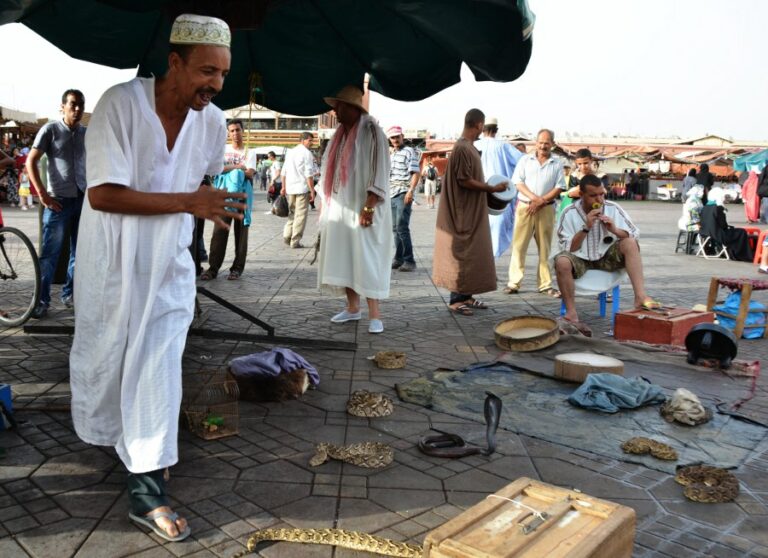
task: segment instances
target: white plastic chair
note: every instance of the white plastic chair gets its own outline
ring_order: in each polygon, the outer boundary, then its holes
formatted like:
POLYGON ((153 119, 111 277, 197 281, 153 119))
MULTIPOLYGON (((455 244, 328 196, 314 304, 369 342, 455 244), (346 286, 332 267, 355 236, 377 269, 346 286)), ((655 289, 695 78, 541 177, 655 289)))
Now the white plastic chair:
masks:
MULTIPOLYGON (((616 314, 619 312, 620 283, 624 281, 627 276, 626 271, 622 270, 612 272, 590 269, 581 277, 575 281, 575 292, 576 296, 598 296, 600 313, 601 318, 606 316, 607 302, 607 297, 609 290, 612 295, 611 320, 611 328, 613 329, 616 314)), ((565 302, 562 300, 560 315, 564 315, 566 311, 565 302)))

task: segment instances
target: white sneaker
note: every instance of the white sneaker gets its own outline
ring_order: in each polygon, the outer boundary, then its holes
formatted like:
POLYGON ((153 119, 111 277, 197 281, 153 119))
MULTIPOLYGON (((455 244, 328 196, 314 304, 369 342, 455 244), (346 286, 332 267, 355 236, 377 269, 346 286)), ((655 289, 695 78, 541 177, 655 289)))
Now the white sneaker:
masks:
POLYGON ((383 322, 379 319, 371 319, 369 323, 368 332, 372 334, 382 333, 384 330, 383 322))
POLYGON ((356 321, 361 319, 361 312, 359 311, 355 313, 347 312, 349 311, 345 310, 330 318, 332 323, 344 323, 350 321, 356 321))

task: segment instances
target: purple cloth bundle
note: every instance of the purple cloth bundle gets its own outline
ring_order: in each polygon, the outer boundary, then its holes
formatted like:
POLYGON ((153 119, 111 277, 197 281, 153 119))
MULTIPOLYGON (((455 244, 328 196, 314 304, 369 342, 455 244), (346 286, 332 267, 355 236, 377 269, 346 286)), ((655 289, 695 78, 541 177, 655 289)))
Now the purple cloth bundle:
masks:
POLYGON ((283 373, 290 372, 300 368, 305 369, 310 382, 314 386, 318 386, 320 381, 318 372, 309 362, 296 352, 286 348, 274 348, 269 351, 254 353, 233 359, 229 364, 231 372, 237 377, 241 378, 250 376, 269 377, 276 377, 283 373))

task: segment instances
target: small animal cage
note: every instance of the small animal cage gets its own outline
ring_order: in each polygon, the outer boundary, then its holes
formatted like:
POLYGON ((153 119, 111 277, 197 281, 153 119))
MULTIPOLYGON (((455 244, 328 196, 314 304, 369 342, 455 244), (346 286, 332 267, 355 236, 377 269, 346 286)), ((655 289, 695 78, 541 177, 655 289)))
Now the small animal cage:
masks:
POLYGON ((192 373, 183 374, 183 386, 182 409, 189 430, 203 439, 211 440, 239 434, 239 411, 238 406, 239 392, 237 383, 226 369, 202 370, 192 373))

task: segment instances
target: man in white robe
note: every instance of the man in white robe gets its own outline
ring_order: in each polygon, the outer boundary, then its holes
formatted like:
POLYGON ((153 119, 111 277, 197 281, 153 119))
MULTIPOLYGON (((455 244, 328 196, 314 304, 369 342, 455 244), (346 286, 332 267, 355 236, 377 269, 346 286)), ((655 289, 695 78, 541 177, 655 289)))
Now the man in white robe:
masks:
POLYGON ((201 185, 205 176, 221 173, 226 132, 224 113, 209 102, 221 90, 230 66, 229 28, 222 20, 183 14, 173 23, 168 72, 161 78, 140 78, 109 88, 96 106, 86 138, 87 193, 80 222, 75 301, 75 336, 70 358, 73 421, 78 437, 90 444, 113 446, 129 472, 130 518, 168 540, 181 540, 190 534, 186 521, 171 511, 164 491, 165 469, 177 462, 177 433, 181 396, 181 360, 189 325, 193 317, 195 293, 195 269, 188 247, 192 242, 194 217, 210 219, 224 227, 222 216, 233 216, 226 209, 244 210, 245 204, 225 200, 245 197, 201 185))
MULTIPOLYGON (((517 162, 524 154, 507 142, 496 138, 498 131, 498 122, 496 118, 490 118, 485 124, 483 131, 483 138, 475 142, 476 149, 480 152, 484 177, 487 179, 495 175, 501 175, 511 181, 517 162)), ((515 202, 514 200, 507 205, 502 215, 489 215, 489 220, 494 258, 499 258, 509 249, 513 238, 515 214, 515 202)))
POLYGON ((379 300, 389 296, 391 265, 394 249, 391 220, 391 205, 382 201, 389 199, 389 179, 390 167, 387 138, 375 120, 369 116, 362 102, 362 91, 353 86, 346 86, 334 97, 325 98, 326 102, 335 109, 339 125, 324 155, 319 185, 323 199, 320 223, 321 237, 318 272, 318 286, 322 291, 336 294, 345 292, 347 300, 347 307, 330 320, 335 323, 361 320, 360 297, 366 297, 369 311, 369 333, 381 333, 384 329, 380 314, 379 300))

